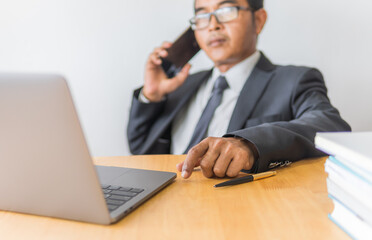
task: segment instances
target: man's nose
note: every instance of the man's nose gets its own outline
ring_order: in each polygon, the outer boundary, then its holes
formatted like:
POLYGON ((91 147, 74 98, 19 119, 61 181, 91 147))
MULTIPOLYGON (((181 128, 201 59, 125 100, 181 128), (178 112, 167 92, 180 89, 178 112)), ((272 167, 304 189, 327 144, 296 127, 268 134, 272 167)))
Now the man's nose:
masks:
POLYGON ((217 30, 221 28, 221 23, 218 22, 220 21, 218 21, 216 16, 215 15, 211 15, 211 16, 208 28, 209 30, 210 31, 217 30))

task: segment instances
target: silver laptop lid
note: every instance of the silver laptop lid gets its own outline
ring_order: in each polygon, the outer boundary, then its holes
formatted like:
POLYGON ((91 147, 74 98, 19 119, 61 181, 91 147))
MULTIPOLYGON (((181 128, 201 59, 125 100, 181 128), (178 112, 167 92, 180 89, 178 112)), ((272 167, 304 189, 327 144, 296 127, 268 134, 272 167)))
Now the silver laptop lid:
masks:
POLYGON ((110 217, 100 186, 78 119, 66 81, 61 76, 51 75, 0 74, 0 191, 2 192, 0 200, 0 209, 63 218, 106 224, 110 224, 110 217))

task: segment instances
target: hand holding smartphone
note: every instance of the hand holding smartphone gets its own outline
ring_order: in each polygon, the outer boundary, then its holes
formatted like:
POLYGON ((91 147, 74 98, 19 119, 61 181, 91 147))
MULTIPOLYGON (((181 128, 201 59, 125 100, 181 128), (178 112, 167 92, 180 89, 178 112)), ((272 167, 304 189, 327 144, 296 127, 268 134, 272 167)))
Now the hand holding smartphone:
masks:
POLYGON ((152 102, 157 102, 163 100, 164 96, 176 90, 186 80, 190 66, 187 66, 188 61, 200 50, 195 38, 194 33, 191 28, 188 28, 173 44, 165 43, 159 48, 155 48, 149 57, 146 65, 144 86, 141 93, 149 100, 152 102))
POLYGON ((188 63, 191 58, 200 50, 200 48, 195 38, 194 31, 189 27, 181 36, 177 38, 177 39, 168 50, 168 56, 162 59, 162 63, 161 65, 168 78, 172 78, 181 70, 184 65, 188 63))

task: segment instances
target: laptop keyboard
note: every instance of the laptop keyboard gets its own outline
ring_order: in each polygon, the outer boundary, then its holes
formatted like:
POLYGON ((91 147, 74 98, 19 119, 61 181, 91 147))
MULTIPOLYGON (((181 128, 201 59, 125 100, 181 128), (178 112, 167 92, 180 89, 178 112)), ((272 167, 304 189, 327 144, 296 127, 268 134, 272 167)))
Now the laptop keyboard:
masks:
POLYGON ((115 210, 119 207, 127 202, 134 197, 140 193, 144 191, 144 189, 137 188, 123 187, 111 185, 101 185, 108 208, 110 212, 111 212, 115 210))

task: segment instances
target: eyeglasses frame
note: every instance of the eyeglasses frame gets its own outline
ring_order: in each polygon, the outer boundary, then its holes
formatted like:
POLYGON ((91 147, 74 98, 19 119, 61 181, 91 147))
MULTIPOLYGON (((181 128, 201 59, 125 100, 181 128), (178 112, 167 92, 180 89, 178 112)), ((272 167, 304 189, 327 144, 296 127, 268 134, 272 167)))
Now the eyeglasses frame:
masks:
MULTIPOLYGON (((249 11, 253 12, 257 11, 256 10, 250 7, 240 6, 231 6, 227 7, 219 8, 213 11, 213 12, 206 13, 204 14, 209 15, 209 24, 202 28, 196 28, 195 26, 196 18, 197 16, 192 17, 189 21, 189 22, 191 26, 192 30, 200 30, 204 29, 208 27, 210 23, 212 15, 216 18, 216 20, 219 24, 223 23, 227 23, 225 22, 220 22, 216 14, 216 11, 218 11, 222 9, 229 8, 234 8, 238 10, 238 12, 241 10, 249 11)), ((232 20, 234 20, 233 18, 232 20)), ((227 22, 229 22, 228 20, 227 22)))

